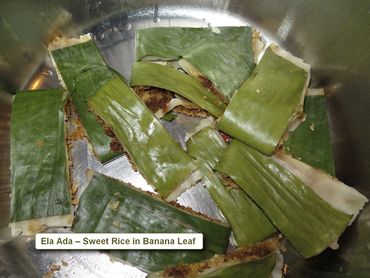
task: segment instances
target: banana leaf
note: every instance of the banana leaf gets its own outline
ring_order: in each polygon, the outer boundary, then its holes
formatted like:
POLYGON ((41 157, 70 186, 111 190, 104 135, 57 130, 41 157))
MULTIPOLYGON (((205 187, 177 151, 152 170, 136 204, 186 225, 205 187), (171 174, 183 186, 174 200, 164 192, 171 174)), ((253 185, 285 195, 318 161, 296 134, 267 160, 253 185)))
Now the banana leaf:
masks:
POLYGON ((173 68, 154 63, 146 62, 137 62, 132 65, 132 67, 130 86, 148 86, 157 87, 171 91, 193 102, 216 117, 218 117, 222 115, 226 107, 220 98, 204 87, 200 82, 186 74, 180 72, 173 68))
POLYGON ((202 262, 190 264, 184 264, 173 267, 169 267, 160 272, 152 273, 147 278, 179 278, 225 278, 244 277, 242 278, 255 277, 261 278, 268 277, 281 277, 281 272, 282 264, 281 255, 275 252, 277 247, 275 242, 263 242, 252 246, 241 248, 224 255, 216 255, 210 259, 202 262))
POLYGON ((203 260, 212 256, 216 253, 223 253, 228 248, 230 229, 226 224, 215 220, 211 220, 199 214, 193 214, 191 210, 165 202, 161 199, 151 194, 142 191, 129 185, 98 173, 89 172, 92 177, 89 185, 81 197, 74 227, 74 232, 104 233, 204 233, 204 249, 187 251, 180 250, 126 251, 115 251, 110 253, 146 271, 155 271, 181 263, 189 263, 203 260))
POLYGON ((37 233, 46 226, 71 226, 73 218, 72 207, 70 203, 69 184, 66 153, 64 115, 64 103, 65 95, 63 90, 55 89, 19 92, 15 96, 11 117, 10 151, 11 169, 11 216, 10 225, 13 237, 19 234, 28 235, 37 233))
POLYGON ((215 169, 223 175, 226 175, 242 188, 257 204, 272 222, 282 233, 299 253, 307 258, 318 254, 335 242, 343 232, 351 219, 351 216, 336 209, 318 195, 308 186, 276 162, 271 158, 263 155, 252 148, 234 139, 225 151, 215 169))
POLYGON ((302 110, 304 96, 309 80, 309 66, 300 60, 281 50, 274 46, 270 46, 253 72, 251 76, 240 88, 235 94, 227 108, 218 125, 219 129, 237 139, 249 145, 259 151, 267 155, 271 155, 275 149, 282 135, 287 128, 290 121, 294 119, 299 111, 302 110))
POLYGON ((348 186, 320 170, 316 169, 301 161, 293 158, 293 157, 282 152, 278 152, 271 157, 278 163, 298 178, 313 190, 318 195, 336 209, 352 216, 352 219, 356 218, 360 211, 368 200, 366 197, 352 187, 348 186))
POLYGON ((87 133, 89 140, 98 159, 104 163, 121 154, 110 149, 111 137, 104 133, 104 129, 97 121, 96 117, 88 111, 87 99, 96 93, 99 88, 108 80, 114 76, 112 70, 108 68, 104 60, 91 37, 87 35, 78 40, 74 39, 68 39, 65 41, 55 43, 49 47, 51 57, 57 70, 59 78, 64 86, 69 92, 80 119, 87 133))
POLYGON ((92 111, 100 117, 113 131, 136 167, 144 177, 158 192, 162 196, 171 201, 176 199, 178 195, 193 184, 200 179, 200 174, 195 163, 192 160, 161 124, 157 119, 140 99, 124 82, 121 78, 115 77, 101 87, 96 94, 89 99, 89 105, 92 111))
POLYGON ((228 184, 225 186, 217 176, 212 171, 221 156, 227 145, 216 130, 207 127, 189 139, 187 146, 189 155, 195 158, 201 172, 204 184, 207 188, 211 196, 227 220, 231 227, 238 246, 246 246, 263 240, 272 235, 276 230, 269 220, 256 204, 237 186, 228 184))
POLYGON ((284 144, 284 149, 287 153, 300 160, 318 169, 320 169, 328 173, 333 176, 335 176, 335 169, 334 158, 332 149, 329 125, 326 105, 325 96, 323 95, 316 95, 312 96, 305 96, 304 111, 306 115, 306 120, 295 130, 290 134, 288 139, 284 144))
POLYGON ((176 60, 180 59, 180 64, 186 72, 192 75, 205 75, 229 100, 235 91, 251 73, 255 65, 253 55, 251 35, 252 31, 250 27, 243 27, 226 27, 204 28, 183 28, 177 27, 153 28, 141 29, 136 31, 136 57, 137 61, 144 60, 154 60, 158 59, 167 60, 176 60))

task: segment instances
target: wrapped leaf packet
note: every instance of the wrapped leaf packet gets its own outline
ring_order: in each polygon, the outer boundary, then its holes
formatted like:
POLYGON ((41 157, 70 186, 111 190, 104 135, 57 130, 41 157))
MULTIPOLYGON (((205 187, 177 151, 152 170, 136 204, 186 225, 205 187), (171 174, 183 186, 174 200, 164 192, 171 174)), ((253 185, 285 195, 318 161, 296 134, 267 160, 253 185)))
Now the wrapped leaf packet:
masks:
POLYGON ((65 139, 64 110, 65 91, 58 89, 43 90, 20 92, 16 94, 12 109, 11 120, 10 148, 11 172, 11 215, 10 226, 13 237, 19 234, 28 235, 35 234, 46 227, 65 226, 71 226, 73 219, 73 212, 70 202, 69 183, 65 139))
POLYGON ((189 264, 183 264, 173 267, 168 267, 164 270, 159 272, 151 273, 147 278, 228 278, 241 277, 246 278, 250 277, 267 278, 275 278, 282 277, 282 271, 283 261, 282 257, 277 251, 278 246, 276 238, 275 240, 266 241, 247 247, 240 248, 224 255, 216 255, 208 260, 197 263, 189 264))
POLYGON ((200 179, 200 174, 197 166, 190 157, 171 136, 162 125, 130 87, 128 87, 120 77, 114 77, 100 88, 97 93, 88 100, 90 109, 108 125, 115 134, 129 156, 134 165, 144 177, 158 192, 163 197, 170 201, 176 200, 177 196, 200 179))
POLYGON ((178 63, 184 71, 198 79, 208 79, 221 91, 226 98, 230 99, 235 91, 251 73, 255 65, 253 56, 252 37, 252 31, 251 27, 244 26, 242 27, 224 27, 202 28, 193 28, 173 27, 140 29, 136 31, 136 57, 137 61, 174 60, 178 60, 178 63))
POLYGON ((94 42, 89 35, 85 35, 77 39, 69 39, 61 38, 55 41, 49 46, 50 56, 57 71, 60 81, 70 94, 73 104, 77 111, 80 119, 85 129, 94 152, 98 159, 104 163, 116 157, 122 153, 111 149, 110 144, 112 140, 111 136, 105 133, 103 126, 100 125, 94 115, 88 111, 87 99, 96 93, 99 88, 108 80, 114 76, 113 72, 106 64, 94 42))
POLYGON ((219 129, 237 139, 245 143, 259 151, 267 155, 271 155, 275 149, 280 139, 290 123, 298 118, 302 112, 304 96, 309 82, 309 73, 310 67, 301 60, 282 50, 273 45, 266 50, 264 55, 252 74, 238 90, 233 97, 218 125, 219 129))
POLYGON ((310 165, 315 168, 323 170, 333 176, 335 176, 335 171, 334 158, 332 149, 329 125, 326 105, 325 96, 323 95, 306 95, 304 103, 304 112, 306 115, 305 121, 298 126, 293 132, 289 134, 288 140, 284 144, 284 151, 296 158, 310 165))
POLYGON ((195 213, 190 209, 182 207, 174 203, 172 204, 166 202, 154 195, 140 190, 122 182, 91 171, 92 178, 89 185, 81 197, 74 227, 74 232, 104 233, 204 233, 204 250, 153 250, 149 251, 139 250, 115 251, 110 253, 146 271, 156 271, 181 263, 189 263, 203 260, 212 256, 216 253, 222 253, 226 251, 229 242, 230 228, 225 224, 219 221, 210 219, 205 216, 195 213))
POLYGON ((293 157, 282 152, 277 152, 272 157, 275 161, 303 182, 309 187, 318 195, 336 209, 352 216, 352 220, 350 223, 355 219, 368 200, 366 197, 352 187, 346 185, 323 171, 316 169, 301 161, 293 158, 293 157))
POLYGON ((228 180, 225 185, 221 181, 212 171, 227 146, 217 130, 210 128, 206 128, 201 131, 189 139, 187 146, 189 155, 193 157, 196 161, 202 174, 202 179, 204 184, 207 188, 212 198, 227 220, 231 227, 238 246, 246 246, 263 240, 272 235, 276 230, 269 220, 257 205, 237 186, 228 180))
POLYGON ((320 253, 329 246, 335 243, 350 222, 352 216, 336 209, 329 203, 318 195, 308 186, 296 176, 284 168, 270 157, 264 155, 237 140, 233 140, 222 156, 215 168, 222 176, 230 178, 244 190, 257 204, 270 220, 283 234, 297 251, 306 258, 314 256, 320 253))
POLYGON ((217 118, 222 115, 227 105, 216 95, 207 89, 198 81, 186 74, 180 72, 173 68, 154 63, 146 62, 137 62, 132 65, 132 67, 130 86, 150 86, 165 89, 173 92, 193 102, 217 118))

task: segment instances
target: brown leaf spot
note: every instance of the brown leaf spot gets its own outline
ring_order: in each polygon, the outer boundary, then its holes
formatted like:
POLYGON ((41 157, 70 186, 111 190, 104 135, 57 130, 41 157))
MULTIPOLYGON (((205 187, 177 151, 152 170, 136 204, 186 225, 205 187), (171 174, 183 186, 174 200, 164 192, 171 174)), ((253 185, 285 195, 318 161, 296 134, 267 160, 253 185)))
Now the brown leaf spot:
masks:
POLYGON ((109 203, 109 205, 110 209, 115 210, 118 208, 120 202, 119 201, 118 199, 117 201, 116 201, 109 203))
POLYGON ((39 138, 36 142, 36 146, 39 148, 43 147, 44 143, 44 141, 40 139, 39 138))

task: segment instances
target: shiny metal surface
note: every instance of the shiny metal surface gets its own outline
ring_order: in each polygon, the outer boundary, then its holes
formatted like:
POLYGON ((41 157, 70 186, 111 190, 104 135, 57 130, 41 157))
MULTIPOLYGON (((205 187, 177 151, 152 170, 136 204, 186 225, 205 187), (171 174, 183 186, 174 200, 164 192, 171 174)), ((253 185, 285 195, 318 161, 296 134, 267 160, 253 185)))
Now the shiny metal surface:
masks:
MULTIPOLYGON (((327 97, 338 178, 370 197, 370 130, 368 122, 370 118, 370 1, 340 1, 332 0, 322 1, 286 0, 210 1, 148 1, 96 0, 72 1, 22 0, 14 1, 2 0, 0 6, 0 181, 0 277, 39 277, 48 272, 49 264, 59 264, 62 270, 51 273, 56 277, 145 277, 143 272, 117 262, 112 263, 107 255, 97 252, 41 252, 34 250, 32 239, 22 238, 10 239, 7 227, 9 219, 9 136, 11 103, 14 90, 59 86, 55 73, 45 52, 47 42, 57 35, 78 35, 85 32, 92 32, 105 58, 112 67, 129 79, 130 65, 134 59, 134 29, 155 26, 205 26, 255 24, 268 37, 312 65, 312 78, 311 87, 324 86, 327 97), (60 264, 63 259, 67 266, 60 264)), ((369 204, 357 220, 340 239, 341 248, 337 251, 328 251, 310 260, 303 260, 289 248, 284 254, 288 269, 288 277, 368 277, 370 272, 370 209, 369 204)), ((84 187, 84 168, 88 166, 143 188, 150 188, 139 174, 131 169, 126 158, 122 157, 103 166, 88 156, 87 144, 81 141, 73 149, 76 162, 74 178, 78 186, 84 187)), ((180 197, 179 202, 216 217, 222 217, 199 183, 180 197)), ((184 147, 183 137, 187 128, 191 128, 184 119, 178 117, 185 129, 173 129, 172 123, 165 125, 184 147)))

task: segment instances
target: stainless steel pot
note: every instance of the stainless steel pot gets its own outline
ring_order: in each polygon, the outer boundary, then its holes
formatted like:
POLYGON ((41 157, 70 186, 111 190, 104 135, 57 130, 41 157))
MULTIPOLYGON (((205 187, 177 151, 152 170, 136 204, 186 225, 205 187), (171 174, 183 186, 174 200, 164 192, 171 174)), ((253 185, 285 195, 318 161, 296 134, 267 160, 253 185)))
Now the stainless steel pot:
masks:
MULTIPOLYGON (((370 43, 370 1, 318 0, 283 0, 279 1, 265 0, 250 0, 246 1, 228 0, 151 1, 107 0, 56 1, 52 0, 1 0, 0 5, 0 214, 0 277, 31 277, 42 276, 50 264, 65 261, 68 265, 53 274, 59 277, 114 277, 140 277, 146 275, 135 268, 110 261, 108 256, 94 252, 39 252, 33 248, 32 240, 22 238, 10 239, 7 228, 9 217, 9 136, 12 95, 18 89, 54 87, 59 85, 45 51, 47 42, 58 35, 78 35, 85 32, 92 32, 96 39, 103 54, 112 67, 128 77, 130 65, 133 60, 133 38, 135 28, 146 26, 205 26, 254 24, 268 37, 312 65, 311 87, 324 87, 327 98, 336 166, 337 177, 370 197, 370 43)), ((341 248, 337 251, 327 251, 313 259, 303 260, 290 249, 285 255, 289 277, 370 277, 370 207, 366 206, 359 218, 340 239, 341 248)))

